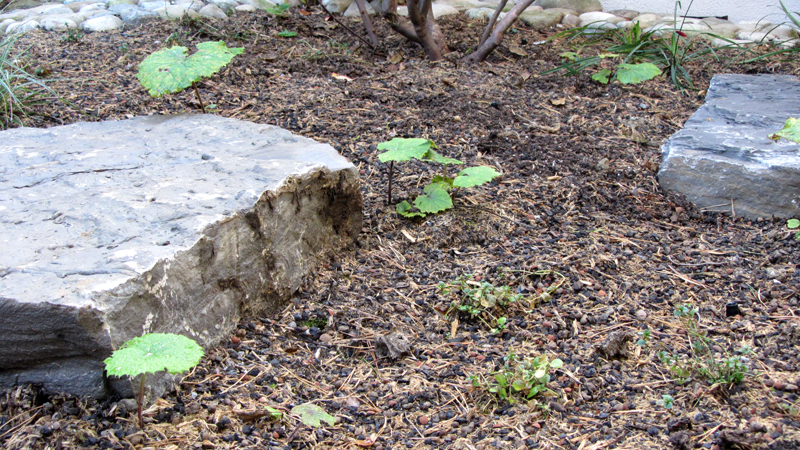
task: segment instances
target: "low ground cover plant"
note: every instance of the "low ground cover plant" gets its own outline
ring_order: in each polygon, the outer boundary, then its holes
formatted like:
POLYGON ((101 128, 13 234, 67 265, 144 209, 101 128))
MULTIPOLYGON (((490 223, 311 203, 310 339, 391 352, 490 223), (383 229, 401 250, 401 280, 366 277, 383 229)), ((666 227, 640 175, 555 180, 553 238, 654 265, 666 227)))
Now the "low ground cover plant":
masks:
POLYGON ((563 366, 563 361, 557 358, 551 360, 544 354, 531 358, 519 358, 515 353, 511 353, 504 358, 504 364, 500 369, 486 374, 475 374, 468 376, 474 387, 485 390, 502 401, 513 403, 520 400, 525 401, 531 401, 539 394, 554 394, 547 386, 550 380, 550 369, 557 369, 563 366))
MULTIPOLYGON (((715 355, 713 349, 714 343, 700 327, 697 320, 699 312, 697 308, 690 304, 677 306, 673 314, 680 319, 690 341, 690 347, 688 356, 682 356, 664 351, 658 353, 659 360, 664 363, 681 384, 688 382, 693 378, 704 380, 712 385, 717 384, 729 385, 741 383, 749 371, 746 359, 742 356, 723 355, 720 359, 715 355)), ((747 353, 747 349, 743 349, 740 353, 747 353)))
POLYGON ((448 175, 447 167, 451 164, 462 164, 460 160, 446 157, 435 151, 438 147, 429 139, 411 138, 395 138, 389 141, 381 143, 377 146, 378 150, 387 150, 378 155, 380 162, 389 162, 388 203, 392 203, 392 188, 393 166, 394 162, 408 161, 415 159, 441 164, 443 168, 442 175, 435 176, 429 184, 425 186, 423 190, 424 194, 417 197, 412 204, 404 200, 396 206, 397 213, 406 217, 424 217, 430 214, 435 214, 453 207, 451 192, 463 188, 478 186, 499 177, 500 173, 488 166, 469 167, 460 171, 452 179, 448 175))

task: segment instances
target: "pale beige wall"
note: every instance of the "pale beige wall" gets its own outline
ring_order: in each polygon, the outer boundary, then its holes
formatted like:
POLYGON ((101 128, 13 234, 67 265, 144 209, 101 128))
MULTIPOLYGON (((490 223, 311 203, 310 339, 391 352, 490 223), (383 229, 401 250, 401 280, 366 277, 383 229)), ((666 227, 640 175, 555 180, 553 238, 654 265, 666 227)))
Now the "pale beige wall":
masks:
MULTIPOLYGON (((786 16, 780 8, 779 0, 695 0, 692 4, 691 0, 681 0, 682 9, 678 13, 693 16, 722 16, 727 15, 733 22, 746 21, 755 21, 765 19, 773 23, 780 23, 786 21, 786 16), (686 12, 691 2, 691 8, 686 12)), ((617 9, 629 9, 642 12, 673 13, 676 2, 672 0, 600 0, 605 11, 617 9)), ((783 4, 792 12, 800 11, 800 0, 783 0, 783 4)))

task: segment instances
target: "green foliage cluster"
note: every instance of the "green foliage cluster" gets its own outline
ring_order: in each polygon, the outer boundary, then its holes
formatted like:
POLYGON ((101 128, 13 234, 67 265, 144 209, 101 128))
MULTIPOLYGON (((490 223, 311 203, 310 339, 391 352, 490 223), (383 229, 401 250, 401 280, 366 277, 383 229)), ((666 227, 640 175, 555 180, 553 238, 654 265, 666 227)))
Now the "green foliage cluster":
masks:
POLYGON ((553 393, 546 387, 550 380, 550 369, 557 369, 563 366, 563 361, 559 359, 548 360, 547 355, 542 355, 532 358, 521 359, 512 353, 504 358, 504 365, 500 370, 491 372, 487 375, 473 374, 469 378, 474 387, 482 389, 496 396, 503 401, 513 402, 519 399, 527 401, 540 394, 553 393))
MULTIPOLYGON (((794 29, 795 36, 798 36, 794 40, 783 45, 777 50, 755 56, 742 62, 742 64, 750 63, 779 56, 782 57, 788 57, 787 61, 797 57, 797 54, 800 53, 800 43, 796 41, 800 40, 800 11, 791 12, 781 0, 779 3, 782 10, 789 20, 786 24, 794 29)), ((756 49, 745 48, 742 53, 745 54, 752 54, 756 52, 756 49)), ((770 33, 773 30, 765 30, 770 33)))
MULTIPOLYGON (((378 156, 380 161, 393 163, 415 159, 442 164, 444 168, 442 175, 435 176, 430 183, 423 188, 424 194, 419 196, 413 201, 413 205, 407 201, 400 202, 396 207, 398 213, 406 217, 424 217, 430 214, 435 214, 453 207, 451 193, 454 189, 473 187, 486 183, 501 175, 492 168, 487 166, 470 167, 461 171, 453 178, 448 177, 447 168, 448 164, 462 164, 460 160, 446 157, 435 151, 438 147, 429 139, 411 138, 395 138, 389 141, 381 143, 377 146, 378 150, 386 150, 378 156)), ((391 200, 391 169, 390 165, 389 198, 391 200)))
POLYGON ((673 314, 680 319, 689 337, 691 344, 689 357, 683 357, 663 351, 658 354, 659 358, 679 380, 682 384, 694 378, 702 379, 711 384, 723 384, 727 385, 741 383, 749 370, 745 359, 741 356, 728 356, 718 361, 714 355, 712 349, 713 341, 701 330, 697 322, 698 310, 690 304, 678 306, 673 314))
POLYGON ((0 130, 7 128, 12 124, 23 126, 22 118, 27 117, 30 107, 43 102, 52 97, 57 97, 56 93, 44 83, 48 80, 40 80, 36 75, 29 73, 20 61, 24 61, 25 51, 15 52, 13 49, 19 35, 10 34, 3 37, 0 41, 0 130))
POLYGON ((459 312, 469 320, 478 319, 487 326, 492 334, 500 333, 505 327, 508 321, 505 316, 495 316, 509 305, 522 299, 523 295, 514 293, 510 286, 497 286, 485 281, 474 281, 474 276, 470 274, 460 276, 450 283, 440 282, 438 289, 441 295, 452 298, 449 313, 459 312))
MULTIPOLYGON (((582 48, 601 43, 610 43, 602 54, 580 58, 577 52, 569 52, 560 55, 565 59, 563 65, 542 73, 544 74, 566 70, 566 75, 576 76, 592 66, 600 66, 599 70, 592 75, 593 80, 605 84, 615 79, 624 84, 644 82, 655 77, 666 71, 672 83, 681 90, 694 87, 685 65, 691 61, 711 56, 718 59, 717 50, 702 38, 707 37, 720 38, 710 33, 683 32, 684 21, 678 24, 677 9, 681 3, 676 1, 675 29, 653 28, 646 31, 642 30, 638 23, 626 30, 614 29, 597 34, 596 29, 587 40, 581 42, 582 48), (604 60, 624 56, 623 61, 611 68, 605 66, 604 60)), ((559 33, 549 39, 567 37, 571 40, 581 37, 586 38, 590 26, 584 26, 559 33)))

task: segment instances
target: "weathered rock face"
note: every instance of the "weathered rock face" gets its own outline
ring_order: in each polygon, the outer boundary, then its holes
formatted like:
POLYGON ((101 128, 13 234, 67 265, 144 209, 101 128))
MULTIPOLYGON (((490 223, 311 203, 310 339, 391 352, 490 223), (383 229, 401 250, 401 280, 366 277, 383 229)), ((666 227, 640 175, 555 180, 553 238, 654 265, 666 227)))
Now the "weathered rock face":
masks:
POLYGON ((49 389, 83 395, 102 396, 105 392, 102 360, 127 339, 150 332, 171 332, 189 336, 207 348, 225 339, 243 313, 270 313, 297 291, 320 253, 353 243, 361 228, 361 200, 357 170, 330 146, 297 136, 279 128, 207 115, 142 117, 118 122, 84 123, 46 129, 13 129, 0 133, 0 245, 0 387, 29 382, 40 383, 49 389))
POLYGON ((782 128, 787 118, 800 116, 800 78, 783 75, 728 75, 715 75, 710 84, 704 105, 686 122, 684 129, 674 134, 663 147, 663 159, 658 176, 659 182, 664 189, 680 192, 700 207, 729 212, 749 218, 768 217, 800 217, 800 145, 785 140, 775 143, 767 137, 782 128))

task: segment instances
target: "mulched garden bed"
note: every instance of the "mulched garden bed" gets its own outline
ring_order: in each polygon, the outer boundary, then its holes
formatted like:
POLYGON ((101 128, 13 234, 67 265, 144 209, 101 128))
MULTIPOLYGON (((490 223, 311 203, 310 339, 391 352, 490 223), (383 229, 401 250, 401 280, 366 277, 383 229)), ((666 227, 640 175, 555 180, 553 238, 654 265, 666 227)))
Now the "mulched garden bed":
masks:
MULTIPOLYGON (((798 242, 780 219, 751 221, 703 210, 659 188, 656 178, 662 144, 702 104, 704 90, 715 73, 775 73, 800 75, 800 63, 772 60, 746 64, 700 60, 687 65, 698 91, 679 92, 663 77, 637 85, 597 85, 585 76, 539 75, 561 64, 560 53, 575 49, 564 39, 543 43, 552 34, 533 31, 520 22, 486 63, 465 66, 458 59, 477 43, 484 25, 458 14, 440 20, 453 52, 440 62, 425 62, 423 51, 376 22, 383 44, 375 52, 317 9, 280 16, 239 14, 224 24, 209 21, 151 22, 125 31, 84 35, 34 32, 20 39, 17 48, 28 48, 29 69, 55 79, 50 83, 74 108, 59 100, 38 106, 26 125, 35 127, 197 110, 193 91, 151 99, 135 78, 139 61, 167 45, 219 40, 246 50, 218 75, 199 83, 200 91, 220 115, 280 126, 335 147, 361 169, 364 201, 364 229, 355 248, 328 256, 297 298, 277 316, 245 318, 229 342, 211 350, 174 392, 146 409, 146 426, 140 431, 128 402, 115 398, 101 402, 46 393, 31 385, 0 394, 0 446, 10 449, 113 448, 374 448, 541 448, 545 449, 742 448, 790 449, 800 447, 798 257, 798 242), (455 210, 418 220, 401 219, 386 202, 387 166, 378 162, 376 145, 393 137, 430 137, 444 154, 472 165, 491 165, 504 175, 496 182, 458 192, 455 210), (517 395, 511 403, 488 391, 511 353, 519 360, 544 355, 565 364, 550 371, 549 391, 527 400, 517 395), (469 303, 454 289, 444 294, 438 287, 470 274, 468 289, 488 282, 521 296, 507 305, 472 304, 482 311, 474 316, 451 305, 469 303), (283 410, 311 401, 337 418, 337 425, 312 429, 289 417, 272 421, 265 407, 283 410), (376 340, 392 333, 404 336, 410 343, 407 353, 393 359, 376 340), (726 306, 734 301, 743 314, 728 317, 726 306), (712 371, 732 367, 721 382, 712 371), (297 38, 278 37, 283 30, 297 31, 297 38)), ((394 202, 416 196, 436 168, 417 163, 395 164, 394 202)), ((340 19, 361 34, 357 21, 340 19)))

